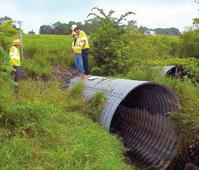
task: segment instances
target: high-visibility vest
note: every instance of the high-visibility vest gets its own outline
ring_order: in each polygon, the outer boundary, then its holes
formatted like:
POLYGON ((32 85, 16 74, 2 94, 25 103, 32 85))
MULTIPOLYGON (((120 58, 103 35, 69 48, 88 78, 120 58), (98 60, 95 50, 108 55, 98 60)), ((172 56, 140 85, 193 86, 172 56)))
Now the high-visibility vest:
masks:
POLYGON ((81 30, 80 29, 79 36, 83 42, 84 40, 85 42, 85 46, 82 48, 85 49, 89 48, 89 44, 87 36, 85 32, 81 30))
POLYGON ((76 54, 78 54, 82 53, 83 45, 84 44, 82 40, 80 40, 82 39, 78 37, 75 41, 74 39, 72 43, 72 48, 76 54))
POLYGON ((10 64, 13 66, 20 66, 21 65, 20 58, 20 54, 18 49, 14 46, 13 45, 10 49, 9 53, 10 59, 10 64))

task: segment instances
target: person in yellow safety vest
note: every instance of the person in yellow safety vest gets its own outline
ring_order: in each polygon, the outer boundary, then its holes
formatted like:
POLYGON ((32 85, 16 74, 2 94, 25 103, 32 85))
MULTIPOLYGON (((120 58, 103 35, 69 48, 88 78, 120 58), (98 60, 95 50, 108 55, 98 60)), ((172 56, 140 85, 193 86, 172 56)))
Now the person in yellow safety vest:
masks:
POLYGON ((9 53, 10 59, 10 65, 12 66, 14 73, 14 81, 18 81, 20 76, 20 65, 21 67, 20 54, 18 48, 20 45, 20 40, 18 39, 14 40, 13 41, 13 45, 10 49, 9 53))
POLYGON ((84 43, 82 51, 83 64, 85 72, 85 74, 89 74, 89 66, 88 62, 89 50, 89 44, 87 36, 85 32, 81 30, 80 29, 78 25, 72 25, 71 30, 75 32, 79 35, 80 38, 84 43))
POLYGON ((72 46, 72 48, 75 54, 75 66, 77 71, 84 74, 83 62, 82 57, 82 51, 84 44, 83 40, 82 42, 81 40, 76 32, 73 31, 71 35, 72 35, 73 39, 72 46))

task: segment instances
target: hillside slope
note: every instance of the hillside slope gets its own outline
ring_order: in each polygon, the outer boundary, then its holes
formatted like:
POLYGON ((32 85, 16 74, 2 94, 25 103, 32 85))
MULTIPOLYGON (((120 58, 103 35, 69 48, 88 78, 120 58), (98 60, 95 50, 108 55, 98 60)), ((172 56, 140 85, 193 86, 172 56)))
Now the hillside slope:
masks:
MULTIPOLYGON (((115 137, 111 135, 97 123, 91 120, 86 114, 94 109, 82 98, 82 92, 84 88, 82 85, 78 85, 71 90, 64 90, 60 89, 60 82, 55 75, 51 77, 51 70, 46 72, 45 67, 51 66, 53 69, 64 65, 56 63, 58 58, 65 62, 66 50, 57 45, 57 52, 51 43, 55 42, 56 37, 51 39, 50 43, 52 48, 48 45, 45 49, 49 49, 46 53, 43 48, 39 53, 36 47, 46 43, 39 41, 39 37, 35 36, 31 40, 30 44, 34 44, 32 49, 36 50, 32 57, 30 48, 26 48, 25 42, 25 49, 29 59, 24 59, 22 68, 26 78, 21 80, 18 85, 10 80, 10 68, 8 64, 8 57, 5 51, 0 48, 0 101, 0 169, 10 170, 11 169, 68 169, 72 170, 81 169, 100 169, 98 170, 132 169, 132 167, 126 165, 124 160, 122 143, 115 137), (55 52, 52 63, 47 58, 55 52), (35 57, 43 62, 35 62, 35 57), (27 62, 26 66, 31 68, 28 70, 23 66, 27 62), (44 74, 39 73, 45 70, 44 74), (41 44, 37 46, 37 42, 41 44), (14 93, 17 89, 18 93, 14 93)), ((60 41, 60 36, 58 42, 62 42, 64 47, 65 42, 60 41)), ((100 111, 100 108, 95 109, 100 111)))
MULTIPOLYGON (((82 97, 83 86, 78 86, 71 91, 64 89, 60 89, 60 74, 73 68, 73 55, 71 51, 71 40, 69 36, 41 35, 24 35, 24 59, 22 62, 23 78, 19 84, 19 93, 14 93, 15 85, 10 79, 8 74, 0 74, 0 89, 4 93, 0 93, 0 165, 2 169, 104 169, 131 169, 133 168, 125 164, 122 145, 120 141, 110 134, 97 123, 93 122, 87 114, 96 108, 90 108, 89 103, 85 102, 82 97)), ((189 79, 181 80, 177 80, 161 77, 157 74, 157 70, 142 66, 142 61, 147 58, 154 63, 162 65, 168 64, 172 64, 184 62, 187 63, 188 59, 181 59, 170 56, 173 40, 178 41, 178 38, 174 38, 155 37, 157 38, 139 36, 131 40, 134 44, 130 51, 132 55, 130 68, 127 75, 117 75, 123 78, 143 80, 152 80, 170 87, 180 98, 181 104, 181 108, 179 112, 172 116, 178 127, 183 140, 182 147, 191 146, 193 139, 197 138, 198 132, 193 136, 191 132, 198 129, 199 116, 198 112, 199 108, 198 101, 199 91, 198 87, 193 85, 189 79)), ((62 77, 61 83, 65 83, 65 72, 62 77)), ((192 63, 196 65, 195 59, 192 63)), ((91 64, 93 64, 91 55, 91 64)))

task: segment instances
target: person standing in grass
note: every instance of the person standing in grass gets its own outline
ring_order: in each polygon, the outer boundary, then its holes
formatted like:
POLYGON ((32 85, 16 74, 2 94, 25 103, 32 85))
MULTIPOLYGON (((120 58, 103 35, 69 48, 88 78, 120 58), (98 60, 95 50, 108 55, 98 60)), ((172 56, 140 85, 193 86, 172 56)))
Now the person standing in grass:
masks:
POLYGON ((81 40, 81 39, 76 32, 73 31, 71 35, 72 35, 73 39, 72 46, 72 48, 75 54, 75 66, 77 71, 83 74, 84 74, 83 62, 82 57, 82 51, 84 43, 81 40))
POLYGON ((17 81, 15 82, 19 81, 20 75, 20 67, 21 63, 20 58, 20 53, 18 49, 20 45, 20 40, 18 39, 14 40, 13 41, 13 45, 10 49, 9 53, 10 59, 10 65, 12 66, 14 75, 14 81, 17 81))
POLYGON ((84 66, 85 74, 89 74, 89 65, 88 61, 89 51, 89 44, 87 36, 85 32, 81 30, 80 30, 79 26, 75 25, 72 25, 71 30, 77 33, 82 41, 84 42, 82 51, 83 65, 84 66))

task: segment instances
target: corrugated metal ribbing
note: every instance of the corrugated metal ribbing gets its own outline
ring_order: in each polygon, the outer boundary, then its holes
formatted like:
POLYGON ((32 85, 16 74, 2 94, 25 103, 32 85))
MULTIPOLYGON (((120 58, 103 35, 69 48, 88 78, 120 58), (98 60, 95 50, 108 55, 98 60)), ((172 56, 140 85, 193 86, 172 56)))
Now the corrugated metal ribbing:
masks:
POLYGON ((159 169, 166 169, 175 156, 178 148, 178 142, 174 127, 168 116, 170 113, 178 110, 179 101, 175 94, 165 87, 161 85, 151 82, 120 79, 113 79, 102 77, 91 77, 86 79, 76 78, 71 80, 71 86, 76 83, 81 82, 85 83, 85 89, 84 94, 87 98, 91 98, 98 91, 102 92, 106 95, 108 100, 100 119, 101 124, 109 130, 110 132, 118 134, 122 140, 126 149, 125 154, 129 161, 145 167, 148 166, 159 169))
POLYGON ((145 109, 135 108, 131 109, 124 106, 120 105, 117 110, 113 118, 111 126, 111 131, 117 134, 121 137, 125 147, 126 147, 126 152, 125 154, 132 163, 138 163, 144 166, 151 166, 158 167, 158 169, 165 169, 162 167, 167 167, 172 159, 175 155, 178 144, 175 133, 174 129, 170 121, 166 115, 156 114, 155 115, 151 114, 145 109))

